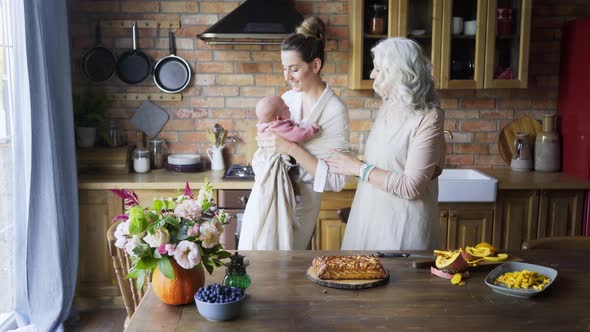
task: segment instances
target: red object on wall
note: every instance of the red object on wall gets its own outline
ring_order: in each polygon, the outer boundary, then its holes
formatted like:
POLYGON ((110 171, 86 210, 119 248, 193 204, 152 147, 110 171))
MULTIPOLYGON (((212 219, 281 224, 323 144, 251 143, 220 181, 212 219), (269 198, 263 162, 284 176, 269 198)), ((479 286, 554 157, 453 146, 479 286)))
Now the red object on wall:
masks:
MULTIPOLYGON (((562 34, 558 99, 557 107, 560 120, 560 131, 562 138, 562 169, 564 173, 573 175, 583 180, 590 180, 590 98, 587 93, 590 85, 590 46, 588 38, 590 34, 590 18, 572 21, 565 24, 562 34)), ((590 237, 590 198, 589 191, 585 191, 584 212, 582 224, 582 234, 590 237)))
POLYGON ((590 34, 590 19, 586 18, 569 22, 564 27, 562 35, 562 49, 561 53, 558 98, 557 106, 560 122, 560 132, 562 136, 562 149, 563 153, 562 170, 567 173, 585 180, 590 180, 590 100, 588 87, 590 86, 590 45, 588 38, 590 34))

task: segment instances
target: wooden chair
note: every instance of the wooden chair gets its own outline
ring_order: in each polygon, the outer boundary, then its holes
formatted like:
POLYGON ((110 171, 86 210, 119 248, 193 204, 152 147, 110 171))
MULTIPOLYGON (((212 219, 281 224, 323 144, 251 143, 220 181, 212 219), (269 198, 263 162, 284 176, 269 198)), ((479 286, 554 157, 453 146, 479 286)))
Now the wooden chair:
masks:
POLYGON ((338 210, 338 214, 339 218, 342 222, 346 224, 348 220, 351 208, 352 207, 346 207, 338 210))
POLYGON ((113 265, 127 314, 124 326, 126 328, 129 321, 146 292, 149 285, 149 281, 144 283, 142 289, 137 289, 136 279, 126 278, 126 276, 132 265, 126 251, 115 246, 116 239, 114 235, 117 227, 122 221, 119 221, 112 224, 108 229, 107 236, 109 251, 112 257, 113 265))
POLYGON ((584 236, 563 236, 559 237, 551 237, 532 240, 527 241, 522 244, 522 250, 539 249, 571 249, 590 250, 590 237, 584 236))

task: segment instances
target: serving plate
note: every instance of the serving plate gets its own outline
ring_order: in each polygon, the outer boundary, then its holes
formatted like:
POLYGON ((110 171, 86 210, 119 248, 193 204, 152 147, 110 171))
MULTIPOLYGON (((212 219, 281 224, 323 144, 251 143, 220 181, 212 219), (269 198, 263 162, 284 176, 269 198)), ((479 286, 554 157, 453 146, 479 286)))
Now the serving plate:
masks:
POLYGON ((551 286, 557 277, 558 273, 556 270, 548 267, 528 263, 518 262, 508 262, 497 267, 488 274, 485 279, 485 284, 490 287, 494 291, 506 295, 523 298, 529 298, 542 292, 551 286), (494 282, 497 278, 505 273, 526 270, 527 270, 536 272, 545 276, 551 280, 542 290, 537 290, 532 287, 527 289, 513 288, 509 288, 501 283, 496 285, 494 282))
POLYGON ((317 275, 313 266, 310 266, 306 273, 308 279, 314 283, 327 287, 343 289, 362 289, 371 288, 386 284, 389 280, 389 273, 387 270, 387 277, 380 279, 365 279, 343 280, 336 280, 320 279, 317 275))

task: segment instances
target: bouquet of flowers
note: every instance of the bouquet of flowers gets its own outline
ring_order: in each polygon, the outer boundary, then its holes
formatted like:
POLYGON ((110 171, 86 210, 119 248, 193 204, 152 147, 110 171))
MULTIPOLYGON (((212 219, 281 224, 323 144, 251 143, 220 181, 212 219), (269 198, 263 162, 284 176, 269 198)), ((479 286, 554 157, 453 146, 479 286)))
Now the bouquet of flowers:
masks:
POLYGON ((220 236, 223 231, 223 225, 229 222, 229 215, 223 210, 218 210, 212 196, 212 187, 207 180, 195 199, 187 181, 184 193, 175 198, 155 199, 151 207, 147 208, 140 205, 138 197, 134 191, 114 189, 110 190, 123 199, 126 209, 125 213, 114 218, 113 221, 124 220, 118 226, 115 233, 116 246, 125 250, 133 263, 127 278, 137 278, 137 287, 140 288, 156 267, 169 279, 174 279, 174 271, 169 259, 174 259, 178 265, 185 269, 191 269, 201 265, 211 274, 214 268, 222 265, 221 259, 228 258, 231 254, 225 250, 219 242, 220 236))

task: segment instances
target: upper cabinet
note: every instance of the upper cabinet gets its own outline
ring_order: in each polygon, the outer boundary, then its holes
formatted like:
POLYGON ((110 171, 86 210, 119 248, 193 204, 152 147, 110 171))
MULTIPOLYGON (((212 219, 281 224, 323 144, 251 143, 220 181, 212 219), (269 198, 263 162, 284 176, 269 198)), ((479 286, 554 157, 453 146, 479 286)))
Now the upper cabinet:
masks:
POLYGON ((420 44, 432 63, 433 75, 437 88, 444 89, 521 88, 527 87, 527 79, 531 5, 531 0, 350 0, 351 34, 351 58, 349 74, 349 88, 354 89, 371 89, 372 81, 369 76, 372 68, 371 48, 382 39, 395 36, 403 36, 414 40, 420 44))

